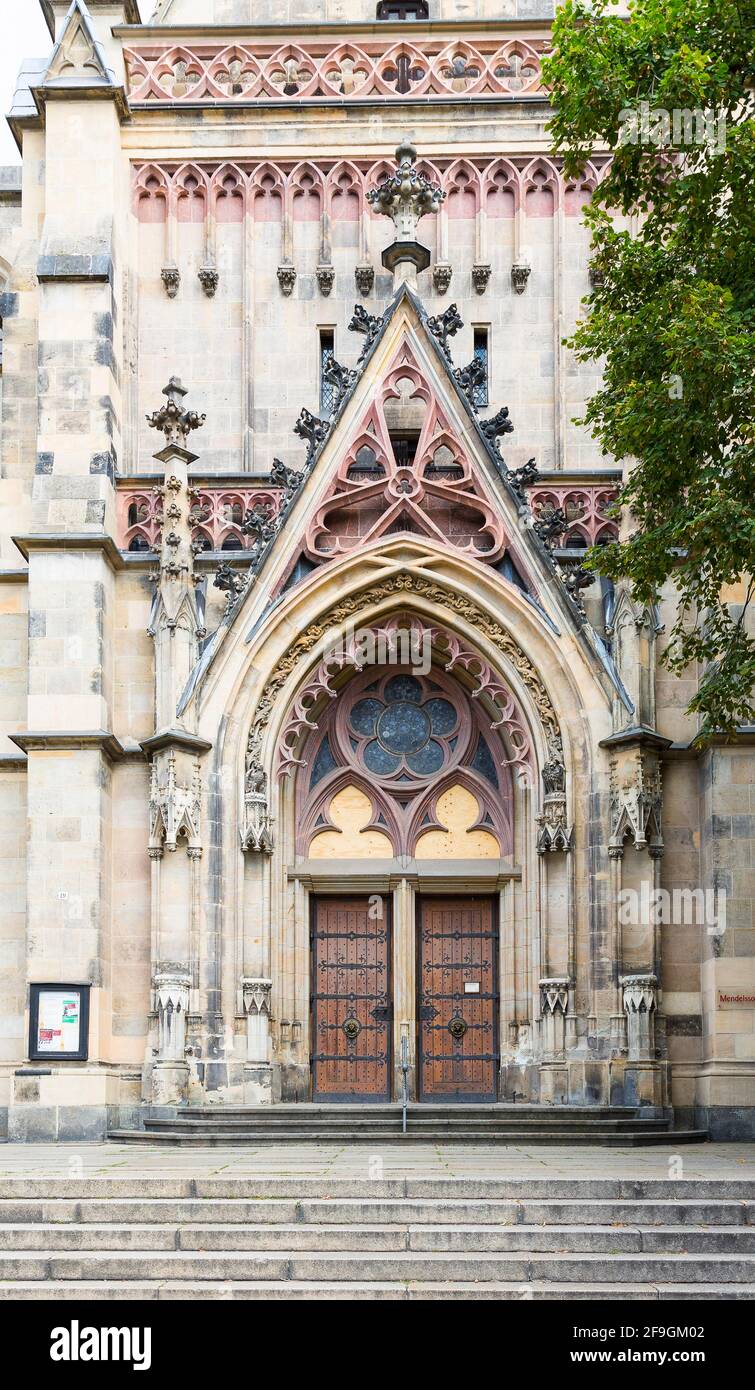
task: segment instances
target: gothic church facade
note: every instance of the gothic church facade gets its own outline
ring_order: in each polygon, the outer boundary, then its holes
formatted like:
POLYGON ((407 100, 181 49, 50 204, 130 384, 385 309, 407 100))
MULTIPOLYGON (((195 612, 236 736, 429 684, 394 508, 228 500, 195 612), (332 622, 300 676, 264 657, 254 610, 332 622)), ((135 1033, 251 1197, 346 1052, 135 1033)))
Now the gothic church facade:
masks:
POLYGON ((549 44, 551 6, 534 0, 163 0, 144 24, 133 0, 43 0, 50 50, 22 70, 10 118, 23 163, 0 180, 0 308, 3 332, 0 534, 2 913, 0 920, 0 1136, 15 1140, 98 1138, 178 1114, 316 1102, 349 1106, 396 1102, 405 1081, 416 1104, 482 1103, 635 1113, 732 1139, 755 1133, 755 961, 751 736, 698 751, 687 706, 696 686, 658 665, 675 606, 671 589, 650 609, 582 568, 585 547, 612 541, 628 523, 611 509, 623 472, 575 421, 598 379, 563 344, 592 286, 588 235, 580 216, 610 157, 599 149, 577 181, 550 154, 541 63, 549 44))

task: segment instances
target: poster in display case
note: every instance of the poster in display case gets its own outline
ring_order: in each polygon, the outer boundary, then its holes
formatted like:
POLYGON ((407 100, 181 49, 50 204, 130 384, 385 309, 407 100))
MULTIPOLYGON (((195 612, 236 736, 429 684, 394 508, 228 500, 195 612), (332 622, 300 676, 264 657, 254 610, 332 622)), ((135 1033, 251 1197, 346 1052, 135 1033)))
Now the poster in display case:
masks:
POLYGON ((31 984, 30 989, 30 1022, 29 1055, 31 1060, 65 1059, 72 1060, 86 1060, 88 1056, 89 985, 31 984))

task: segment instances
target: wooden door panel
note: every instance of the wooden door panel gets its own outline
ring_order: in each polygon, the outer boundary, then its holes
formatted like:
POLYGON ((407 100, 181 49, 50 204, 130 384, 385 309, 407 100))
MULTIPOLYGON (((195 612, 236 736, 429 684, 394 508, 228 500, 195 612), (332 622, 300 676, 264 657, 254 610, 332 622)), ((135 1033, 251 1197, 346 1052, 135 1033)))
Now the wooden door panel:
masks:
POLYGON ((425 898, 419 900, 418 1001, 419 1065, 419 1097, 427 1100, 494 1101, 497 1097, 498 1049, 498 935, 494 900, 487 898, 425 898), (478 986, 472 993, 464 986, 478 986))
POLYGON ((382 916, 375 915, 376 897, 319 897, 314 900, 312 918, 312 1057, 313 1099, 325 1101, 384 1101, 390 1099, 392 1010, 391 1006, 390 935, 389 902, 381 898, 382 916))

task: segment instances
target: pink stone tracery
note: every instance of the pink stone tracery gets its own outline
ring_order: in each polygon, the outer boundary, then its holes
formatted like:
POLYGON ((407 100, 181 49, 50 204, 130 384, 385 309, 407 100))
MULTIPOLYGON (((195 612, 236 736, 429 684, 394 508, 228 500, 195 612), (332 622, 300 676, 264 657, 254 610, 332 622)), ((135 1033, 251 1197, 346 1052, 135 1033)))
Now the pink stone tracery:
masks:
POLYGON ((124 49, 130 103, 199 102, 206 103, 332 100, 375 98, 426 99, 517 97, 543 92, 541 60, 548 47, 547 38, 515 39, 502 44, 496 37, 447 40, 442 36, 411 41, 388 37, 336 44, 314 38, 300 44, 276 44, 274 40, 226 46, 210 43, 192 45, 145 44, 124 49))
MULTIPOLYGON (((198 488, 193 496, 190 518, 192 522, 192 538, 199 548, 209 551, 243 551, 254 544, 254 537, 244 533, 242 526, 246 512, 260 505, 274 514, 279 510, 281 498, 280 489, 255 487, 198 488)), ((117 497, 118 542, 121 549, 129 551, 153 551, 159 549, 163 523, 163 500, 159 492, 147 487, 130 487, 118 490, 117 497)))
POLYGON ((618 526, 615 518, 608 515, 617 495, 617 489, 604 486, 590 486, 575 484, 557 487, 543 484, 538 484, 529 489, 529 502, 535 517, 552 509, 563 508, 569 523, 568 529, 559 540, 559 546, 566 548, 582 548, 615 540, 618 536, 618 526))
POLYGON ((310 559, 322 561, 366 545, 384 535, 403 531, 422 534, 490 563, 498 562, 506 548, 506 535, 498 509, 485 494, 468 457, 407 344, 401 350, 356 431, 352 443, 338 467, 326 497, 315 510, 307 527, 303 549, 310 559), (413 459, 402 460, 389 429, 385 413, 392 404, 402 408, 416 406, 424 415, 413 459))
MULTIPOLYGON (((199 487, 196 513, 199 518, 193 529, 193 539, 202 542, 204 548, 216 551, 226 548, 243 551, 253 546, 254 540, 240 529, 245 513, 259 504, 275 512, 280 506, 280 491, 272 487, 227 486, 220 485, 199 487)), ((564 507, 571 523, 562 544, 577 547, 614 540, 619 535, 616 520, 607 516, 607 510, 616 498, 616 489, 609 486, 591 484, 556 487, 540 484, 529 489, 529 500, 536 514, 546 507, 564 507)), ((153 550, 159 546, 162 524, 162 499, 148 487, 132 484, 119 487, 117 495, 117 536, 120 549, 153 550)))
MULTIPOLYGON (((349 160, 333 161, 310 159, 303 163, 194 162, 189 166, 154 162, 133 166, 133 197, 135 213, 141 222, 164 221, 169 208, 175 212, 182 198, 190 192, 204 201, 205 209, 216 206, 232 179, 235 193, 244 199, 244 209, 257 220, 282 220, 284 204, 292 218, 312 217, 312 211, 302 213, 303 204, 312 199, 322 217, 342 218, 339 200, 347 194, 351 204, 348 217, 377 217, 366 202, 365 191, 393 169, 388 161, 349 160), (198 188, 186 188, 186 176, 197 181, 198 188), (267 205, 270 199, 277 205, 273 212, 267 205)), ((602 156, 588 164, 581 179, 564 179, 559 160, 543 157, 516 156, 512 158, 478 159, 466 158, 419 161, 418 168, 440 184, 447 196, 447 216, 453 220, 475 219, 484 213, 491 218, 512 217, 521 206, 528 217, 550 217, 559 206, 567 217, 578 217, 605 169, 608 160, 602 156)))

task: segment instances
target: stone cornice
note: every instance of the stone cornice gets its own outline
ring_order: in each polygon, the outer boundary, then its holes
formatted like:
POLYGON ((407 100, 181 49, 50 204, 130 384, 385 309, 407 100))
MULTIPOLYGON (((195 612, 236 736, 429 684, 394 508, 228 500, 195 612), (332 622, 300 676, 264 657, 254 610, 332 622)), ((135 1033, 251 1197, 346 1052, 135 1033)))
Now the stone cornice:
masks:
POLYGON ((33 86, 30 89, 41 118, 44 113, 44 108, 50 100, 82 101, 87 100, 114 100, 119 118, 124 121, 129 115, 129 105, 125 89, 121 86, 106 86, 93 84, 65 88, 33 86))
POLYGON ((743 725, 738 728, 733 736, 719 735, 712 738, 704 744, 698 746, 693 739, 687 742, 672 742, 664 754, 664 760, 698 760, 714 748, 729 747, 750 747, 755 745, 755 726, 749 725, 743 725))
POLYGON ((113 733, 103 730, 85 730, 83 731, 27 731, 8 735, 11 741, 26 753, 41 750, 79 750, 98 749, 111 761, 120 761, 128 757, 143 756, 138 746, 125 747, 113 733))
POLYGON ((663 751, 671 747, 673 741, 644 726, 634 726, 619 731, 600 741, 599 746, 605 749, 610 749, 624 747, 637 747, 652 748, 663 751))
POLYGON ((274 38, 280 34, 282 43, 290 42, 292 33, 301 37, 304 27, 308 38, 321 36, 329 40, 342 34, 345 41, 356 43, 360 36, 415 42, 424 38, 435 38, 447 32, 452 40, 458 40, 462 34, 469 33, 478 36, 502 34, 506 39, 525 38, 530 34, 550 34, 554 19, 502 19, 431 20, 408 23, 401 21, 346 22, 339 21, 259 25, 181 25, 125 24, 113 26, 112 33, 117 37, 131 40, 152 38, 179 44, 183 38, 211 41, 238 38, 274 38))
POLYGON ((0 772, 5 771, 26 771, 27 767, 27 757, 23 754, 0 754, 0 772))
POLYGON ((170 728, 159 731, 140 742, 140 747, 145 756, 149 757, 166 748, 180 748, 200 754, 208 751, 213 747, 212 743, 201 737, 179 728, 170 728))
POLYGON ((32 551, 51 552, 65 550, 83 551, 88 550, 101 550, 113 570, 124 567, 121 554, 111 536, 100 533, 55 533, 51 532, 12 537, 13 542, 27 562, 32 551))

